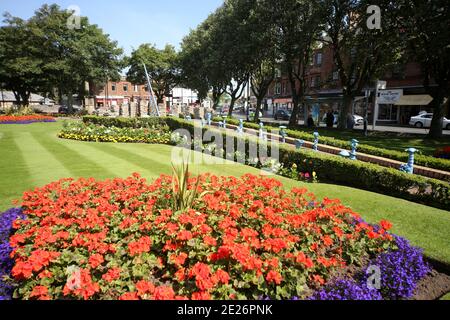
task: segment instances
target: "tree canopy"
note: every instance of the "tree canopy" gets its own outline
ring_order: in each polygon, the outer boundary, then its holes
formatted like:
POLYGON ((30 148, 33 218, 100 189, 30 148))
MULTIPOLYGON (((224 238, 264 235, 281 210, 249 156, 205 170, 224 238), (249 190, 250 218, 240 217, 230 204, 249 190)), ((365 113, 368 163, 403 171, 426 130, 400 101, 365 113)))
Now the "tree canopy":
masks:
POLYGON ((59 99, 64 93, 71 100, 73 93, 84 95, 85 82, 96 83, 104 83, 108 78, 117 79, 120 75, 120 71, 123 67, 121 55, 123 50, 118 48, 116 42, 111 40, 97 25, 90 24, 86 17, 81 17, 79 28, 69 28, 68 21, 73 13, 62 9, 57 5, 43 5, 30 19, 24 20, 5 14, 4 25, 0 29, 0 81, 4 84, 4 88, 15 92, 18 103, 27 106, 30 93, 36 92, 53 94, 55 87, 59 92, 59 99))
POLYGON ((178 65, 178 54, 173 46, 167 45, 161 50, 150 44, 144 44, 132 52, 131 57, 126 60, 129 67, 127 74, 128 81, 139 84, 147 83, 143 63, 146 67, 152 82, 152 86, 158 101, 158 103, 162 103, 165 95, 169 94, 175 86, 179 84, 180 80, 180 77, 178 65))

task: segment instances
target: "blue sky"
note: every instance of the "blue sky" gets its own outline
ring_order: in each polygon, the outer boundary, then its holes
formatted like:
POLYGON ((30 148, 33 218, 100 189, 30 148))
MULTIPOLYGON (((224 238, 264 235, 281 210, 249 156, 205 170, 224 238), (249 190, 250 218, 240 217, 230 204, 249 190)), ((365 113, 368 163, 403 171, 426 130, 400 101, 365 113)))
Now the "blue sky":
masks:
POLYGON ((66 9, 73 4, 81 9, 81 15, 89 17, 90 22, 99 25, 113 40, 117 40, 126 53, 130 53, 132 47, 136 48, 143 43, 151 43, 162 49, 167 42, 178 48, 183 37, 199 24, 213 11, 222 4, 224 0, 108 0, 51 0, 47 1, 41 0, 0 0, 0 13, 8 12, 15 16, 26 19, 32 16, 35 10, 45 3, 55 3, 66 9))

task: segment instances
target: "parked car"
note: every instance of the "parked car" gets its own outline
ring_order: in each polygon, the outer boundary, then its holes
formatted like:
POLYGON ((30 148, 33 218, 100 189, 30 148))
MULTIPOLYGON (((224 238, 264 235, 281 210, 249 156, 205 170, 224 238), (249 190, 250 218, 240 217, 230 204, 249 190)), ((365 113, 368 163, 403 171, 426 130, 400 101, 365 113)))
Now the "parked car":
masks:
POLYGON ((355 126, 365 125, 364 124, 364 118, 358 115, 353 115, 354 121, 355 122, 355 126))
MULTIPOLYGON (((423 113, 411 118, 409 124, 418 128, 427 128, 431 127, 431 123, 433 118, 433 114, 431 113, 423 113)), ((450 120, 444 117, 443 126, 444 129, 450 130, 450 120)))
MULTIPOLYGON (((364 124, 364 118, 358 115, 353 115, 354 123, 355 121, 355 126, 365 125, 364 124)), ((337 112, 335 112, 333 113, 334 117, 334 125, 337 125, 338 123, 339 117, 339 113, 337 112)), ((322 122, 326 123, 326 119, 327 115, 325 114, 322 119, 322 122)))
POLYGON ((290 111, 284 110, 279 110, 275 113, 274 118, 276 120, 290 120, 292 113, 290 111))
POLYGON ((70 113, 69 107, 65 105, 63 105, 59 107, 58 112, 60 114, 67 115, 71 113, 72 114, 73 114, 77 113, 81 111, 81 108, 77 106, 72 106, 72 110, 70 113))

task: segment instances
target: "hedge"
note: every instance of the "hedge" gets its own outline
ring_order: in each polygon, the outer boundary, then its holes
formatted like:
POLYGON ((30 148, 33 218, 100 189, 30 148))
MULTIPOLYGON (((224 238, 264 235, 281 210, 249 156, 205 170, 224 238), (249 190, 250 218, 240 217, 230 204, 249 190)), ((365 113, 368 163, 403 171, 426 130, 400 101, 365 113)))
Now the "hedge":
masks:
MULTIPOLYGON (((406 162, 408 158, 408 154, 405 152, 380 148, 365 144, 361 144, 357 147, 359 152, 382 157, 394 160, 406 162)), ((415 159, 415 163, 418 165, 436 169, 446 171, 450 171, 450 160, 436 158, 424 155, 416 154, 415 159)), ((322 144, 345 149, 349 149, 349 142, 333 138, 334 137, 320 136, 320 143, 322 144)), ((289 137, 313 142, 314 138, 313 134, 297 130, 287 129, 286 132, 289 137)), ((244 122, 244 127, 252 129, 259 129, 259 125, 254 123, 244 122)), ((227 119, 227 123, 233 125, 239 125, 239 121, 235 119, 227 119)), ((279 128, 270 126, 264 126, 268 130, 275 130, 279 128)), ((217 117, 213 120, 217 122, 223 121, 223 118, 217 117)))
MULTIPOLYGON (((321 181, 343 185, 384 194, 443 209, 448 210, 450 206, 450 186, 447 182, 415 175, 407 174, 393 168, 387 168, 374 164, 346 159, 333 155, 315 152, 308 149, 295 150, 291 145, 284 144, 280 146, 280 161, 286 167, 291 166, 295 163, 299 167, 307 165, 309 170, 317 173, 321 181)), ((177 129, 186 129, 193 135, 194 129, 194 122, 173 117, 133 119, 123 118, 105 118, 88 116, 82 119, 87 123, 95 123, 107 126, 156 126, 167 125, 173 131, 177 129)), ((231 132, 222 131, 224 143, 226 147, 226 136, 233 136, 237 146, 237 139, 245 139, 247 153, 250 140, 259 143, 257 137, 243 137, 231 132)), ((202 130, 221 131, 206 127, 202 130)), ((252 127, 258 128, 258 124, 252 124, 252 127)), ((270 145, 266 144, 270 151, 270 145)))
MULTIPOLYGON (((290 167, 295 163, 299 168, 303 166, 308 166, 308 171, 314 171, 318 174, 320 181, 339 184, 388 195, 443 209, 448 210, 450 206, 450 184, 446 182, 421 176, 408 174, 392 168, 387 168, 374 164, 358 161, 354 161, 336 156, 317 152, 307 149, 297 150, 288 144, 284 144, 279 147, 280 157, 280 161, 286 167, 290 167)), ((194 124, 188 121, 172 118, 166 118, 167 125, 173 130, 180 128, 186 129, 193 135, 194 124)), ((225 149, 226 143, 226 136, 233 136, 235 140, 235 146, 238 145, 237 139, 245 139, 246 149, 247 154, 250 141, 260 143, 256 137, 243 137, 233 133, 226 133, 222 130, 224 140, 223 143, 225 149)), ((270 151, 270 144, 264 144, 270 151)), ((206 127, 204 130, 211 129, 206 127)), ((215 129, 211 130, 220 131, 215 129)))
POLYGON ((83 116, 83 123, 89 124, 102 125, 106 127, 129 128, 157 128, 165 125, 165 118, 152 117, 144 118, 129 118, 119 117, 113 118, 97 116, 83 116))

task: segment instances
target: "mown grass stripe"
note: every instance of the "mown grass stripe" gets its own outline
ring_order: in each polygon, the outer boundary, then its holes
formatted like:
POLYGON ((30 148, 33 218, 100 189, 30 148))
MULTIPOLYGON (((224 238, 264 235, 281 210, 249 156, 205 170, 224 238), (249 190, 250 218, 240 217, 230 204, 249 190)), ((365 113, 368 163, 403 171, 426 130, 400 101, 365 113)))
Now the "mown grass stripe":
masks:
MULTIPOLYGON (((102 143, 97 143, 81 142, 73 141, 67 145, 69 148, 77 151, 81 151, 84 156, 103 165, 107 166, 108 169, 112 174, 111 178, 116 177, 126 177, 130 175, 134 172, 140 172, 144 170, 146 171, 146 173, 153 177, 156 176, 152 173, 151 169, 138 165, 134 162, 115 155, 112 151, 106 148, 106 144, 102 143)), ((93 177, 97 177, 96 173, 93 177)))
POLYGON ((90 177, 92 172, 96 172, 97 178, 110 178, 114 176, 114 174, 98 161, 95 161, 83 155, 82 149, 76 151, 68 147, 71 141, 56 139, 50 134, 47 135, 41 135, 35 136, 37 142, 41 144, 47 151, 51 153, 68 168, 74 178, 83 177, 90 177))
POLYGON ((148 154, 148 157, 141 156, 135 152, 129 151, 119 148, 115 144, 107 143, 101 144, 95 144, 95 148, 111 156, 119 159, 125 162, 132 164, 133 167, 138 168, 134 170, 139 172, 143 170, 150 174, 150 177, 156 177, 160 175, 155 173, 157 172, 166 173, 170 172, 170 162, 162 161, 165 157, 167 160, 167 155, 163 154, 159 154, 145 148, 145 145, 140 145, 140 153, 148 154))
POLYGON ((16 142, 12 133, 8 132, 4 133, 2 131, 2 140, 0 140, 0 200, 0 213, 12 207, 11 201, 18 198, 25 190, 22 190, 22 184, 28 185, 32 184, 30 177, 30 172, 23 155, 16 142), (11 181, 20 181, 21 184, 12 184, 11 181))
POLYGON ((71 176, 70 172, 63 163, 62 163, 50 152, 40 145, 30 132, 22 132, 16 134, 14 138, 23 156, 29 171, 32 184, 37 184, 39 185, 44 184, 63 178, 69 177, 71 176))

